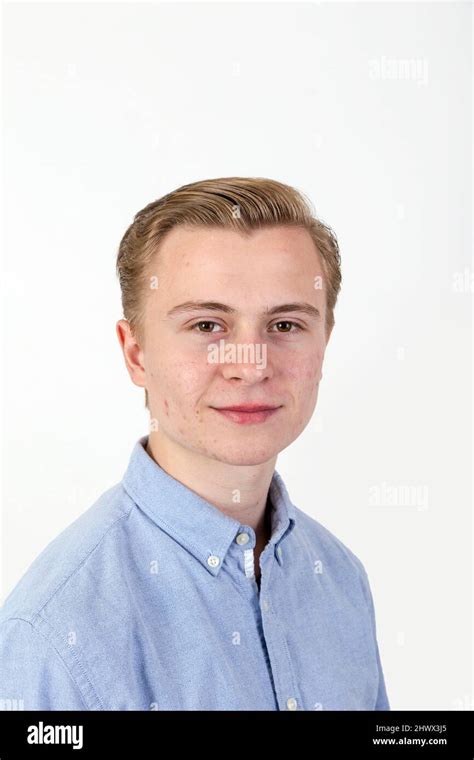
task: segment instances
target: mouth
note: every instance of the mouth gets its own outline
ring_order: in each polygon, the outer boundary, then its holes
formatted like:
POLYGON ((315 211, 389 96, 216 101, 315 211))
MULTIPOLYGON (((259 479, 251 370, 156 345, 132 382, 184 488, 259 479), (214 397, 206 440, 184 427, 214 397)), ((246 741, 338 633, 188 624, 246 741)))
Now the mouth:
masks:
POLYGON ((254 424, 264 422, 276 413, 282 406, 275 407, 253 404, 249 404, 220 408, 210 407, 230 420, 239 424, 254 424))

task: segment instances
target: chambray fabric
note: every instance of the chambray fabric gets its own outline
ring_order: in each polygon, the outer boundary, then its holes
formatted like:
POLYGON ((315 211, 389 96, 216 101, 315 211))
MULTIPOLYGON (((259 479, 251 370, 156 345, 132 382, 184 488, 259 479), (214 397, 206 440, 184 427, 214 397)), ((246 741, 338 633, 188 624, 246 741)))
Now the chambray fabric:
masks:
POLYGON ((136 441, 124 477, 54 539, 33 562, 0 608, 0 705, 1 709, 59 710, 390 710, 377 643, 373 601, 366 572, 360 560, 324 526, 293 505, 280 475, 274 470, 270 488, 272 536, 260 558, 262 572, 260 589, 253 574, 254 529, 227 516, 163 470, 145 451, 147 436, 136 441))

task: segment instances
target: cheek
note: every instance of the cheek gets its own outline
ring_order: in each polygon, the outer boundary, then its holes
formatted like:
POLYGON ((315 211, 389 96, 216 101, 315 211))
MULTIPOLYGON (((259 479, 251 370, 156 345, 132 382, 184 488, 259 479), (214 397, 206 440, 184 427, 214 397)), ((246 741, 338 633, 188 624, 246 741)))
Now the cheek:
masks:
POLYGON ((319 382, 321 378, 322 360, 322 356, 318 354, 310 358, 306 357, 293 361, 288 371, 288 375, 293 383, 301 388, 302 392, 307 392, 309 387, 316 386, 319 382))
POLYGON ((150 373, 151 383, 154 387, 156 395, 162 399, 166 399, 168 406, 177 409, 183 409, 194 404, 204 392, 209 384, 213 370, 213 365, 199 361, 188 360, 178 361, 174 360, 168 364, 157 365, 150 373))

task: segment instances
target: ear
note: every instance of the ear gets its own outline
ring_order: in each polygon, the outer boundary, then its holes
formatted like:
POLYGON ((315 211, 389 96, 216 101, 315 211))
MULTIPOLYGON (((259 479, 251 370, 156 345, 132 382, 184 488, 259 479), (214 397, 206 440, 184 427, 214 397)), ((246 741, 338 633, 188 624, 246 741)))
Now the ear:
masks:
POLYGON ((116 324, 116 331, 123 354, 127 370, 132 381, 136 385, 140 387, 145 387, 145 380, 144 357, 143 351, 136 339, 127 320, 121 319, 116 324))

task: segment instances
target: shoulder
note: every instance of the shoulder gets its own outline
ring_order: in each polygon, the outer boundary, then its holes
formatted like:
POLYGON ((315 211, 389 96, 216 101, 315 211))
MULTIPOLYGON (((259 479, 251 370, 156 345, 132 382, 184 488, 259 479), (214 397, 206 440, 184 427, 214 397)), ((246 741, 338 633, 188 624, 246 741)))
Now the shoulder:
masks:
POLYGON ((296 516, 294 536, 306 550, 310 552, 315 562, 320 561, 324 569, 330 572, 335 579, 346 584, 352 582, 362 586, 367 599, 369 587, 368 577, 364 565, 357 555, 338 537, 319 521, 309 515, 298 507, 294 507, 296 516))
POLYGON ((135 505, 119 483, 106 491, 81 515, 52 540, 35 559, 5 600, 0 610, 0 658, 2 673, 2 692, 0 696, 0 710, 6 694, 22 701, 23 709, 104 709, 86 663, 89 649, 87 635, 97 622, 91 615, 91 610, 102 607, 107 593, 115 589, 114 583, 126 549, 129 520, 135 505))
POLYGON ((34 622, 45 606, 53 604, 54 599, 78 583, 80 576, 87 572, 87 566, 97 555, 108 550, 113 537, 127 519, 134 505, 124 490, 120 482, 106 491, 85 511, 52 540, 31 563, 24 574, 5 599, 0 609, 0 624, 10 619, 21 619, 27 622, 34 622))

